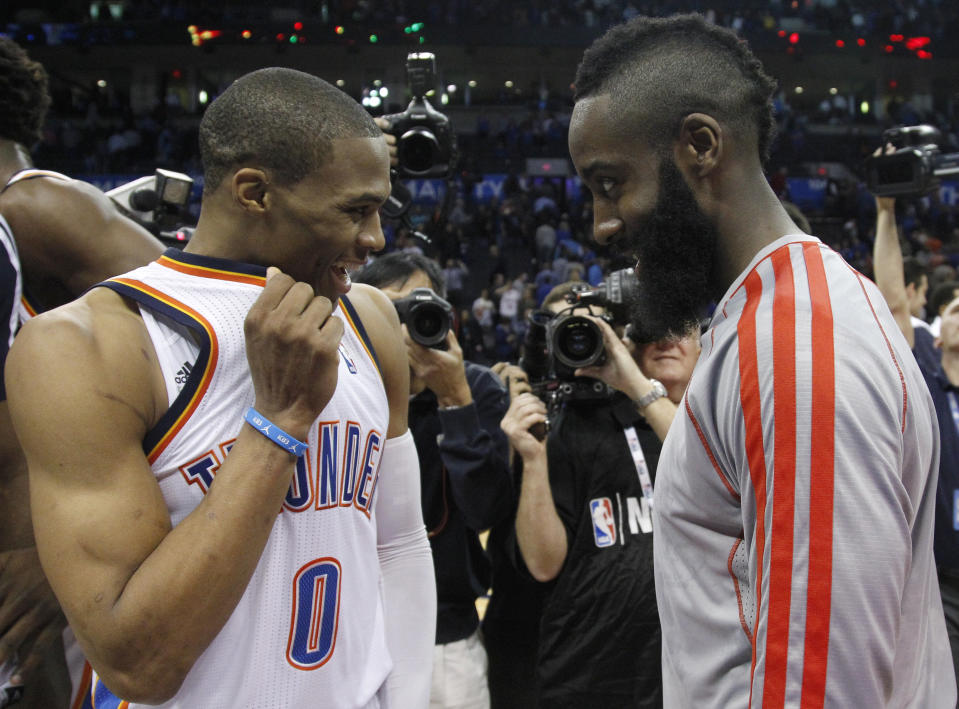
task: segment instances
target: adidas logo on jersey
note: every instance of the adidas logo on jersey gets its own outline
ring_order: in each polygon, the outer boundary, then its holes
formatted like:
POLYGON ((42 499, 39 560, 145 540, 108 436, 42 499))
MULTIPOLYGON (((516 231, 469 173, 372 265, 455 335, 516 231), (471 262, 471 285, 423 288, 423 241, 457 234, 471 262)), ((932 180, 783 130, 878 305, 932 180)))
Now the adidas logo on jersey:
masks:
POLYGON ((193 369, 193 365, 189 362, 184 362, 183 366, 178 371, 175 376, 175 382, 178 386, 182 387, 186 382, 193 369))

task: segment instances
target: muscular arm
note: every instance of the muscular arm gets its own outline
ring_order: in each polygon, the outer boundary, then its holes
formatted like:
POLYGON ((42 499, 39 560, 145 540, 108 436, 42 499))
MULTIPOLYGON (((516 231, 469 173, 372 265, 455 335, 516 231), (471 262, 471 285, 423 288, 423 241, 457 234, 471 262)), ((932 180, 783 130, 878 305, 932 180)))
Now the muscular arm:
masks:
MULTIPOLYGON (((193 664, 227 621, 251 577, 289 486, 295 458, 240 421, 238 438, 203 501, 175 528, 140 444, 144 435, 167 407, 151 344, 140 319, 117 294, 100 289, 71 304, 28 323, 14 345, 5 371, 12 416, 30 468, 31 502, 38 549, 48 578, 88 659, 112 692, 133 701, 160 703, 175 693, 193 664)), ((330 302, 312 296, 312 289, 285 276, 273 276, 246 320, 247 347, 259 411, 293 435, 303 440, 311 422, 333 392, 342 322, 329 316, 330 302)))
POLYGON ((26 283, 32 294, 41 299, 40 305, 46 308, 58 306, 80 295, 89 287, 107 278, 145 264, 157 258, 163 250, 162 244, 143 228, 119 213, 108 197, 94 186, 78 180, 67 181, 39 177, 16 183, 4 193, 0 204, 16 238, 26 283))
POLYGON ((529 431, 530 427, 545 421, 546 415, 545 405, 531 393, 524 393, 514 398, 501 424, 511 443, 523 461, 523 475, 515 525, 518 546, 528 569, 536 580, 544 582, 554 579, 562 568, 568 551, 566 530, 556 510, 549 481, 546 445, 534 437, 529 431))
POLYGON ((372 337, 379 359, 390 405, 390 424, 375 492, 375 514, 378 552, 383 581, 387 642, 393 662, 393 669, 387 681, 390 706, 415 709, 428 707, 436 620, 436 594, 432 555, 422 517, 418 460, 407 422, 409 394, 409 373, 405 347, 401 338, 399 321, 392 303, 380 292, 367 286, 354 285, 350 297, 372 337))

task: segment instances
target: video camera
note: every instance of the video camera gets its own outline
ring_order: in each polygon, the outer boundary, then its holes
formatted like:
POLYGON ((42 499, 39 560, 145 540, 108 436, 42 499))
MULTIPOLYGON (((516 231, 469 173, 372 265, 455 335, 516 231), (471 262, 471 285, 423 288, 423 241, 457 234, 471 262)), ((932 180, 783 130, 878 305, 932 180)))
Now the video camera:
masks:
POLYGON ((159 237, 164 232, 177 232, 183 225, 186 208, 194 181, 190 176, 178 172, 157 168, 154 175, 142 177, 114 188, 105 193, 117 206, 119 211, 159 237))
POLYGON ((941 140, 941 132, 931 125, 912 126, 899 126, 884 131, 882 135, 882 145, 892 144, 896 148, 895 152, 867 158, 865 164, 867 188, 876 196, 902 197, 923 195, 939 187, 941 177, 959 173, 959 153, 943 154, 938 146, 941 140))
POLYGON ((407 325, 411 339, 424 346, 436 349, 446 349, 446 337, 452 326, 453 310, 451 304, 430 289, 425 287, 414 289, 403 298, 393 302, 401 321, 407 325))
POLYGON ((454 168, 455 148, 455 139, 448 117, 435 109, 426 98, 426 93, 435 88, 435 56, 431 53, 409 53, 406 64, 408 85, 413 98, 404 112, 382 116, 391 124, 386 131, 397 137, 398 176, 405 178, 446 178, 454 168))

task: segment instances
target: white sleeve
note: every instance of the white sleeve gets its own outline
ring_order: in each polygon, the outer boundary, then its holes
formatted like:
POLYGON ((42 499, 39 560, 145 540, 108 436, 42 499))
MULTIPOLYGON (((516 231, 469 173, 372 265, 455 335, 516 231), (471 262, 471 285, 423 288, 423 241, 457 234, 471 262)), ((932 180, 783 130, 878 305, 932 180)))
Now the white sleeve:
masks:
POLYGON ((375 512, 378 552, 383 581, 387 640, 394 667, 387 681, 388 706, 394 709, 425 709, 429 703, 437 608, 435 580, 431 550, 422 516, 418 456, 411 433, 407 430, 403 435, 387 440, 384 445, 376 493, 375 512))

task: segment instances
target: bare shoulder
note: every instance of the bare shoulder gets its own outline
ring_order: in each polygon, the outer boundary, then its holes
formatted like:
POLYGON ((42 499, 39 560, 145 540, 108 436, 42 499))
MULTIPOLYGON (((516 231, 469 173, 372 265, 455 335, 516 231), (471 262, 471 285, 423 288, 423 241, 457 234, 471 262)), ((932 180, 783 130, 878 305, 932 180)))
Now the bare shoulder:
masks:
POLYGON ((25 449, 29 452, 32 444, 41 446, 51 430, 65 432, 81 429, 92 420, 110 422, 118 434, 125 432, 134 438, 141 438, 154 425, 166 407, 157 388, 158 367, 151 341, 141 318, 125 299, 109 289, 98 288, 75 301, 30 320, 17 336, 6 363, 5 376, 11 410, 25 449), (42 428, 49 432, 41 436, 20 429, 25 423, 28 429, 42 428))
POLYGON ((381 290, 365 284, 353 284, 348 297, 350 302, 356 310, 385 370, 397 370, 402 372, 402 376, 407 376, 407 357, 398 316, 392 302, 381 290))
POLYGON ((363 284, 353 284, 348 297, 358 314, 377 354, 390 402, 391 418, 389 437, 399 435, 406 430, 410 378, 407 352, 403 339, 398 316, 392 303, 386 295, 374 287, 363 284))
POLYGON ((402 338, 399 319, 392 302, 381 290, 365 284, 354 284, 348 296, 349 300, 355 307, 375 346, 379 351, 381 343, 385 347, 402 346, 402 338))
POLYGON ((26 272, 38 276, 59 278, 75 296, 95 283, 154 260, 163 250, 163 245, 146 230, 120 213, 112 201, 95 186, 79 180, 37 178, 16 183, 2 195, 3 214, 12 227, 26 272))

